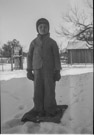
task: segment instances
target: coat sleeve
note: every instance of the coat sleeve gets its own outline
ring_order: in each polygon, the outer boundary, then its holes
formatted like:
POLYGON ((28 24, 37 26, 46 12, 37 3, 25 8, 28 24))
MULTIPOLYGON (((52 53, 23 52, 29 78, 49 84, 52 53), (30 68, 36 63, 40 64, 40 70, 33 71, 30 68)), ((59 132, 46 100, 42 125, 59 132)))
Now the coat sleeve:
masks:
POLYGON ((55 65, 55 70, 61 70, 61 65, 59 53, 59 50, 56 42, 54 42, 53 47, 53 52, 55 65))
POLYGON ((31 42, 27 56, 27 70, 32 70, 33 69, 32 64, 33 60, 33 56, 34 46, 34 42, 31 42))

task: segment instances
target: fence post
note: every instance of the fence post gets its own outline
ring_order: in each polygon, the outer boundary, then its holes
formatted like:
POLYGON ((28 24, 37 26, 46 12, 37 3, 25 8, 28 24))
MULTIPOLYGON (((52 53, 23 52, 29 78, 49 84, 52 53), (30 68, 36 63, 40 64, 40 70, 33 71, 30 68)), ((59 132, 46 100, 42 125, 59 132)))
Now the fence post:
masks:
POLYGON ((13 71, 13 48, 11 48, 11 71, 13 71))
POLYGON ((72 65, 72 51, 70 49, 70 53, 71 61, 71 67, 72 65))
POLYGON ((20 63, 20 69, 23 69, 23 48, 21 46, 21 50, 20 63))
POLYGON ((1 57, 2 69, 2 71, 4 71, 3 62, 2 57, 1 57))
POLYGON ((1 49, 1 61, 2 67, 2 71, 4 71, 3 62, 3 53, 1 49))

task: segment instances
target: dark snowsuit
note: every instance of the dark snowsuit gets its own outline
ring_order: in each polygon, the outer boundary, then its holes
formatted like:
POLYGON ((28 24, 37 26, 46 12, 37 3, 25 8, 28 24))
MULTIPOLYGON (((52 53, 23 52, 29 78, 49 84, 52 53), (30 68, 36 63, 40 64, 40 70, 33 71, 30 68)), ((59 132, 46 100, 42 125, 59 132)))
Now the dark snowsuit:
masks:
POLYGON ((54 72, 61 69, 60 59, 59 56, 59 52, 58 47, 56 43, 53 39, 50 38, 49 34, 47 34, 42 40, 40 35, 38 35, 38 37, 31 42, 28 54, 27 61, 27 69, 29 70, 33 70, 34 72, 34 108, 38 111, 45 111, 53 114, 56 110, 55 90, 54 72))

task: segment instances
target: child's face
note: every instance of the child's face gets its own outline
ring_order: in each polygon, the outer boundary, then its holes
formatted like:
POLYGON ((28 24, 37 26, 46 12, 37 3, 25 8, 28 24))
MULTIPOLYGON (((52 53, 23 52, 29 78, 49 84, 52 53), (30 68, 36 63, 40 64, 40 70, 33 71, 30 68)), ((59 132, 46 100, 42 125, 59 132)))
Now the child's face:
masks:
POLYGON ((41 35, 46 34, 47 34, 49 30, 48 31, 48 26, 45 24, 40 24, 38 27, 38 31, 41 35))

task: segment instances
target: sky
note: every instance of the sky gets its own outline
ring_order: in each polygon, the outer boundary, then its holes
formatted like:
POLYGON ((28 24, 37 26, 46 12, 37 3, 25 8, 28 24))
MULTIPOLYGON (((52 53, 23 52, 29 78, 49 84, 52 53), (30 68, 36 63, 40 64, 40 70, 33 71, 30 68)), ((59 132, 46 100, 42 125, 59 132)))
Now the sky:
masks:
MULTIPOLYGON (((29 46, 31 41, 37 36, 36 26, 36 22, 38 19, 43 17, 44 18, 48 19, 50 24, 50 36, 54 39, 55 39, 57 43, 60 43, 62 39, 59 37, 58 36, 55 31, 59 28, 62 23, 62 16, 63 16, 69 11, 70 7, 75 6, 73 5, 78 4, 80 8, 81 7, 85 6, 84 5, 82 1, 84 0, 0 0, 0 47, 5 43, 9 42, 7 41, 12 41, 13 39, 17 39, 20 43, 22 46, 24 51, 28 51, 29 46)), ((64 43, 66 42, 64 38, 64 43)))

